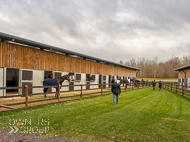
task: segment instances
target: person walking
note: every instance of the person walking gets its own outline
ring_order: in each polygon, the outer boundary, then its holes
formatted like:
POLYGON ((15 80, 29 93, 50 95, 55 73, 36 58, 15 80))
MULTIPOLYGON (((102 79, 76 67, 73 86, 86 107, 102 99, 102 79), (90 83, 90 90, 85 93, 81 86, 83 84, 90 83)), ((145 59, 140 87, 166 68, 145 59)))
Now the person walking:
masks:
POLYGON ((153 90, 155 90, 156 83, 155 80, 152 82, 153 90))
POLYGON ((121 89, 120 86, 117 82, 117 81, 116 79, 112 85, 111 90, 113 94, 113 102, 115 106, 116 102, 118 105, 119 101, 118 95, 121 93, 121 89), (116 97, 116 101, 115 103, 115 99, 116 97))
POLYGON ((159 86, 159 92, 161 89, 162 85, 162 81, 160 79, 159 86))

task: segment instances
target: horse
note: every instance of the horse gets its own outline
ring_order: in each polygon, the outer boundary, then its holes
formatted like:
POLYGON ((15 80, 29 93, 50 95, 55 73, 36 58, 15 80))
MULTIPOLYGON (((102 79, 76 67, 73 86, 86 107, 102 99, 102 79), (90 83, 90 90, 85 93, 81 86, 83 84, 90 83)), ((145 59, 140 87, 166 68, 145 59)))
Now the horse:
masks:
POLYGON ((131 79, 131 83, 132 81, 136 88, 138 85, 138 83, 140 83, 140 81, 141 80, 131 79))
POLYGON ((126 82, 127 86, 129 84, 128 80, 122 80, 121 78, 120 82, 121 84, 125 84, 126 82))
MULTIPOLYGON (((46 78, 43 82, 43 86, 47 86, 58 85, 56 86, 61 85, 62 85, 62 84, 64 80, 68 80, 70 83, 70 77, 68 73, 67 75, 65 75, 61 77, 52 79, 53 78, 46 78)), ((46 93, 48 89, 49 88, 44 88, 44 94, 45 92, 44 97, 46 97, 46 93)), ((54 87, 56 88, 56 92, 55 97, 57 96, 58 98, 58 87, 54 87)))
POLYGON ((86 81, 90 81, 95 79, 91 76, 92 77, 86 77, 86 81))

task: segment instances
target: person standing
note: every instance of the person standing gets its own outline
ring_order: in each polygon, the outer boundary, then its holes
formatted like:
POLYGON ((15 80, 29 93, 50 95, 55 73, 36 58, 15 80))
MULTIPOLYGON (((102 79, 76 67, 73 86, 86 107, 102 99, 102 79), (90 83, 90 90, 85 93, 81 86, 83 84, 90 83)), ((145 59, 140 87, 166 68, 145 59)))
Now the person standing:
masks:
POLYGON ((159 86, 159 92, 161 89, 162 85, 162 81, 160 79, 159 86))
POLYGON ((117 81, 116 79, 112 85, 111 90, 113 94, 113 102, 115 106, 116 102, 118 105, 119 101, 118 95, 121 93, 121 89, 120 86, 117 82, 117 81), (115 103, 115 99, 116 97, 116 101, 115 103))
POLYGON ((155 80, 152 82, 153 90, 155 90, 156 83, 155 80))

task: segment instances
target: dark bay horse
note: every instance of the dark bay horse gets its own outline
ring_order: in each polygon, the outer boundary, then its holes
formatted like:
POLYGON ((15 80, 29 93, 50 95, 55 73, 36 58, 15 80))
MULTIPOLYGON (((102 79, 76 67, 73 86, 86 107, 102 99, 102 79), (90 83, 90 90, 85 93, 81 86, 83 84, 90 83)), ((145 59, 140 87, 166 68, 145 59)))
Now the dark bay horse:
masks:
POLYGON ((140 82, 140 80, 132 79, 131 78, 131 82, 135 85, 136 88, 140 82))
POLYGON ((126 82, 127 86, 129 84, 128 80, 122 80, 121 78, 120 83, 121 84, 125 84, 126 82))
MULTIPOLYGON (((70 81, 70 77, 68 73, 67 75, 65 75, 61 77, 52 79, 53 78, 46 78, 43 82, 43 86, 51 86, 55 85, 59 86, 57 85, 62 85, 63 81, 66 80, 70 81)), ((56 92, 55 97, 58 97, 58 87, 54 87, 56 88, 56 92)), ((44 88, 44 93, 46 93, 48 89, 49 88, 44 88)), ((46 97, 46 94, 44 94, 44 97, 46 97)))
POLYGON ((93 77, 88 77, 87 76, 86 81, 89 81, 94 80, 93 77))

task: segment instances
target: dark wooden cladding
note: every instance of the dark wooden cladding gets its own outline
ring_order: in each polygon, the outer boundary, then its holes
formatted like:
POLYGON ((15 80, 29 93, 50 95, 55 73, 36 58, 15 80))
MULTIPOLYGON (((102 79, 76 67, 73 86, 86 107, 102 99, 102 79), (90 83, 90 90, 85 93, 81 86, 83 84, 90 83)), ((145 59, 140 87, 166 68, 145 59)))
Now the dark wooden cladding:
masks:
POLYGON ((33 71, 22 70, 22 80, 32 80, 33 78, 33 71))
POLYGON ((105 90, 106 86, 106 82, 103 82, 103 87, 105 90))
POLYGON ((86 90, 89 90, 90 88, 90 82, 86 82, 86 90))
POLYGON ((32 88, 32 83, 30 82, 23 82, 22 85, 23 89, 22 87, 22 95, 25 95, 25 91, 24 86, 27 85, 29 89, 28 90, 28 94, 32 94, 32 90, 31 86, 32 88))
POLYGON ((61 77, 61 73, 57 72, 55 72, 55 77, 53 78, 57 78, 61 77))
POLYGON ((69 91, 74 91, 74 82, 69 82, 69 91))
POLYGON ((122 76, 131 76, 135 77, 136 75, 136 71, 134 70, 118 67, 99 63, 70 57, 48 52, 37 50, 36 49, 28 48, 16 45, 4 43, 0 43, 0 67, 17 68, 24 69, 45 70, 52 71, 73 72, 78 73, 99 74, 107 75, 122 76))

